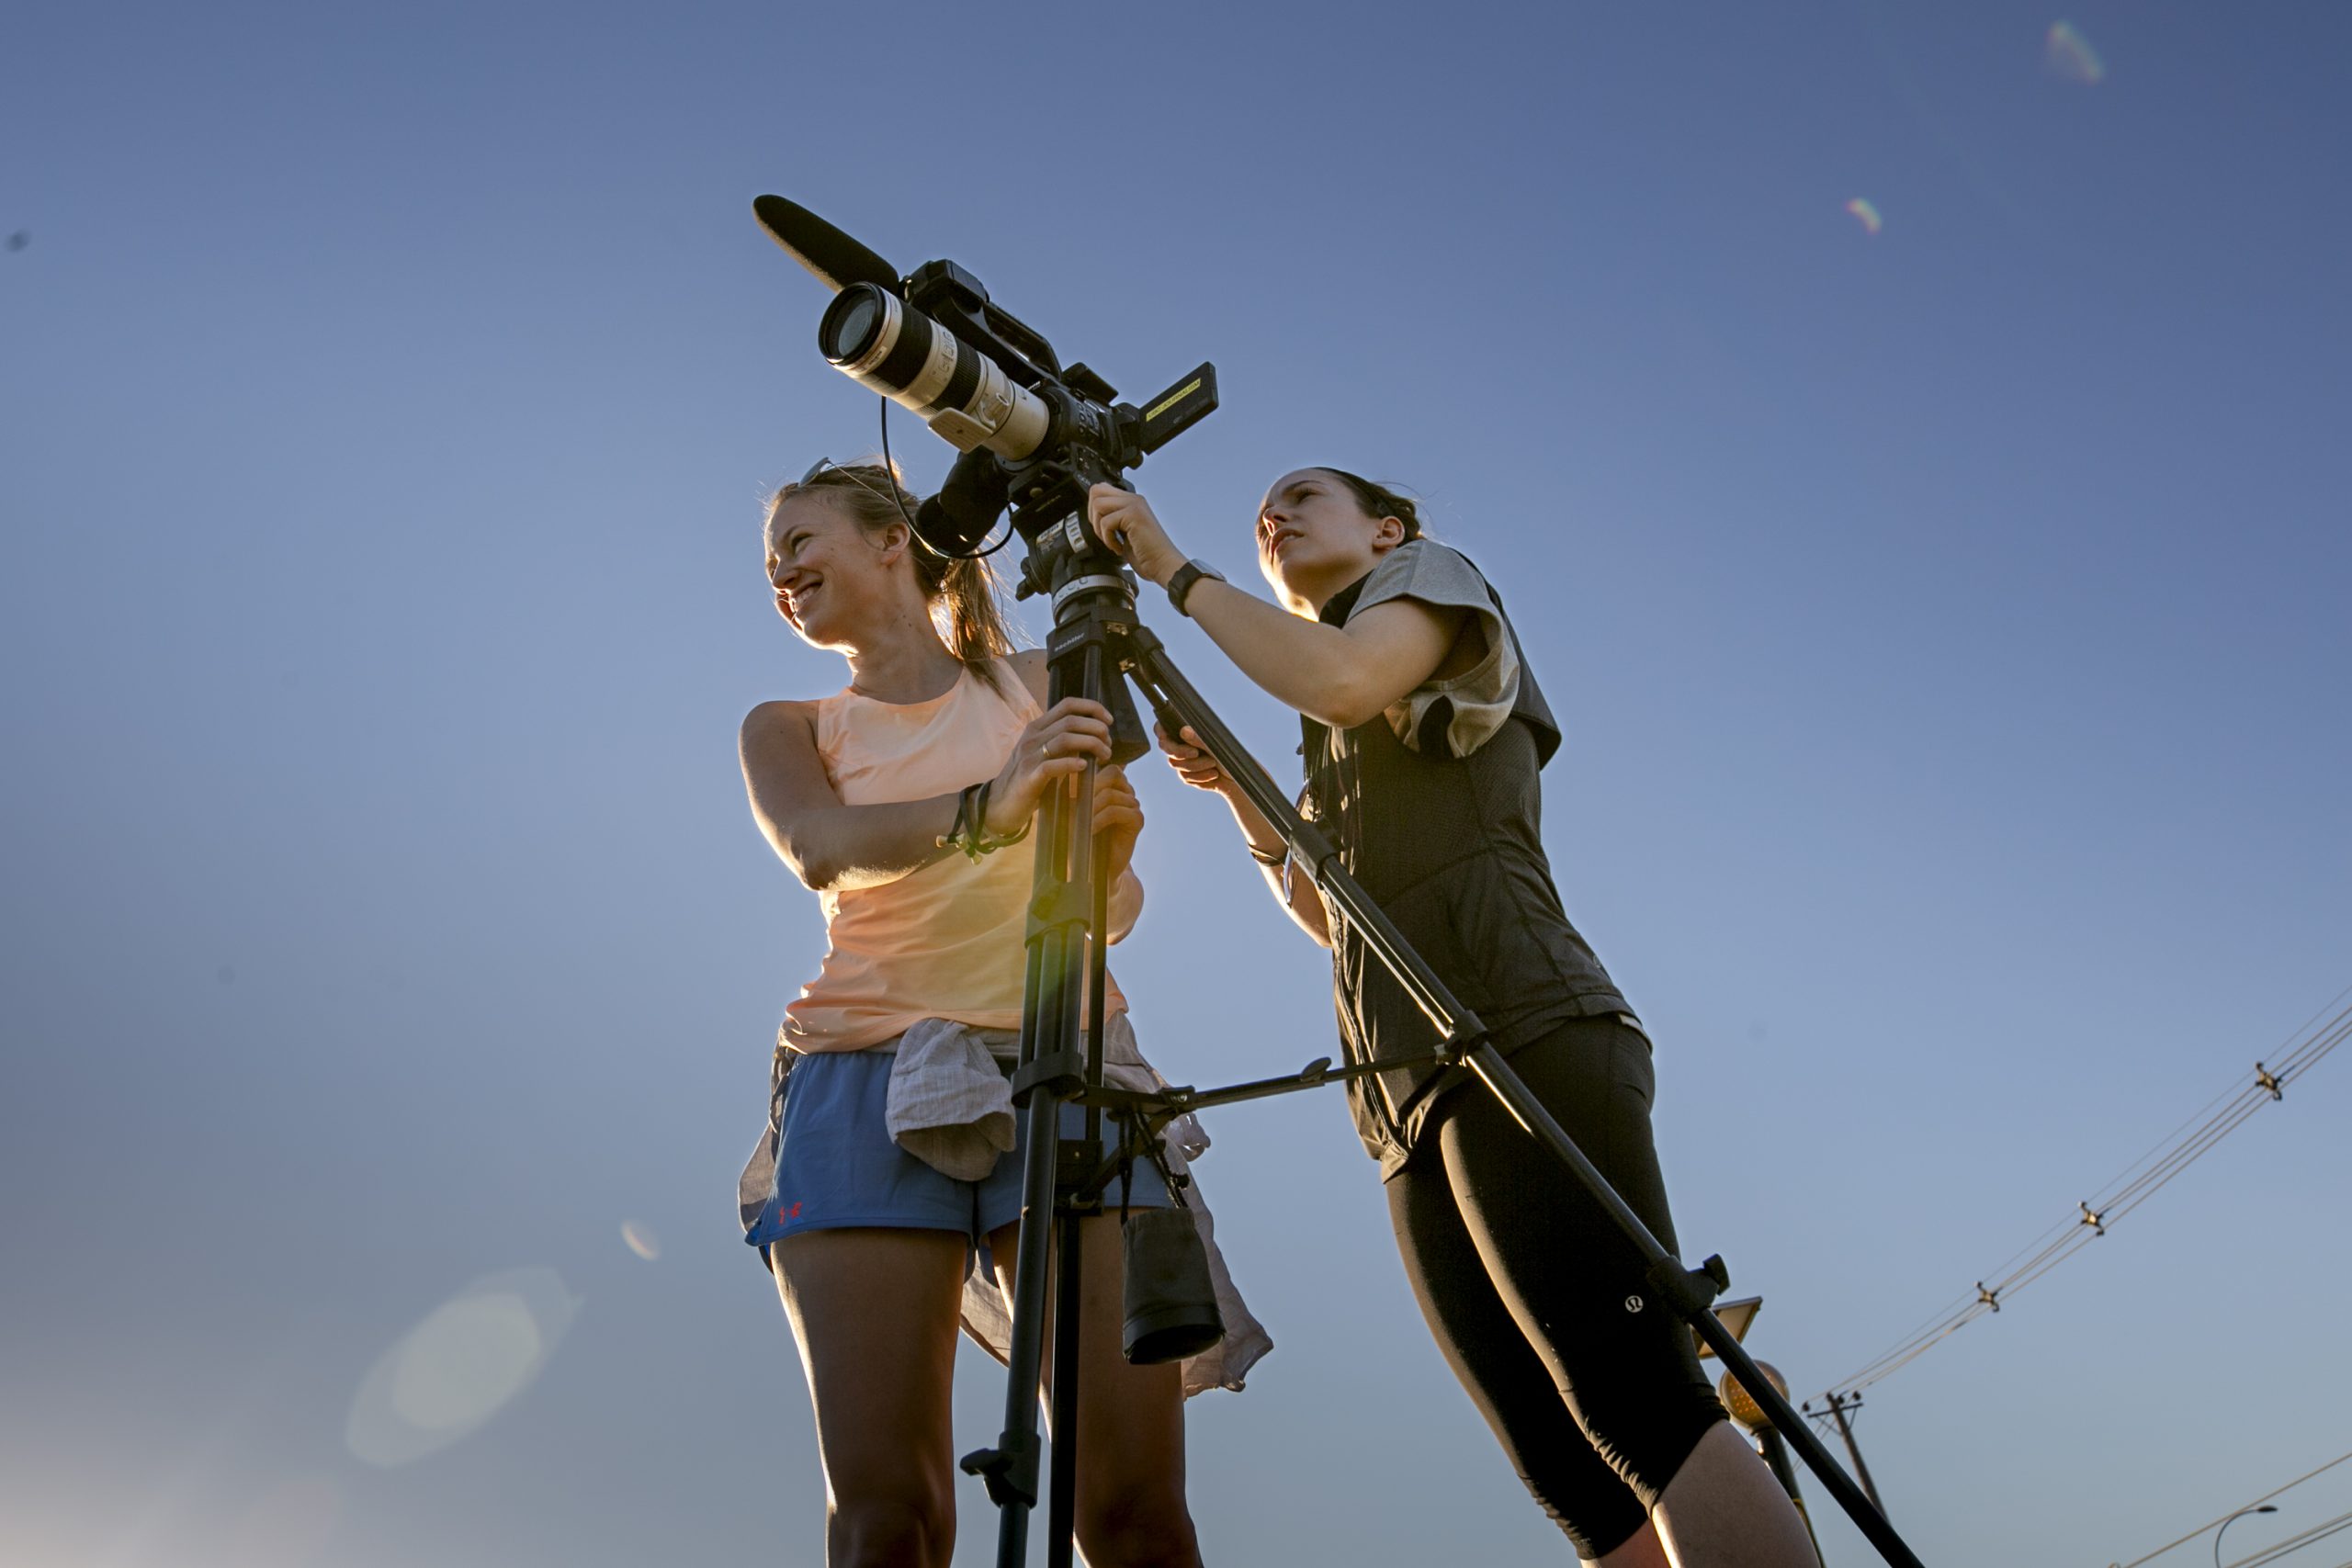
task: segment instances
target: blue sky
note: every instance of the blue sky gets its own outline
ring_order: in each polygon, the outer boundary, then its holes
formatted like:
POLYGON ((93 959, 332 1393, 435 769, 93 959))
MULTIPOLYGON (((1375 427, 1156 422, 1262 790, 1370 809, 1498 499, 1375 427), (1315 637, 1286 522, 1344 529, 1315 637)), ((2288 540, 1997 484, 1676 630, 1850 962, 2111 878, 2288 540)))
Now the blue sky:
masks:
MULTIPOLYGON (((1547 838, 1571 907, 1659 1038, 1660 1141, 1685 1242, 1768 1299, 1750 1345, 1806 1393, 1869 1360, 2283 1043, 2352 977, 2346 312, 2352 225, 2339 198, 2352 22, 2332 8, 1983 5, 1939 13, 1860 0, 1797 6, 798 8, 78 6, 10 17, 1 62, 0 279, 0 712, 10 743, 0 1170, 13 1224, 0 1289, 0 1557, 46 1567, 817 1561, 821 1488, 790 1337, 729 1212, 779 1011, 822 952, 817 910, 749 827, 731 750, 746 706, 841 683, 772 616, 757 572, 757 497, 816 457, 872 450, 875 404, 813 352, 822 293, 752 225, 754 193, 799 199, 904 266, 944 254, 1131 395, 1216 359, 1225 407, 1137 474, 1189 548, 1244 567, 1250 507, 1274 473, 1329 461, 1407 483, 1502 587, 1571 737, 1547 777, 1547 838), (406 1463, 369 1463, 346 1434, 372 1367, 476 1280, 523 1269, 545 1311, 537 1377, 459 1442, 406 1463), (2091 46, 2099 80, 2046 57, 2061 19, 2091 46)), ((1860 1436, 1894 1517, 1927 1560, 2124 1561, 2349 1448, 2328 1342, 2346 1296, 2343 1064, 2329 1062, 2094 1249, 1871 1393, 1860 1436)), ((1218 1562, 1563 1560, 1425 1338, 1340 1106, 1308 1097, 1229 1110, 1203 1170, 1235 1269, 1278 1341, 1247 1393, 1193 1404, 1193 1503, 1218 1562)), ((1116 964, 1148 1050, 1180 1081, 1253 1077, 1332 1049, 1325 967, 1262 898, 1215 804, 1147 773, 1146 919, 1116 964)), ((1164 611, 1154 624, 1262 758, 1285 767, 1295 729, 1164 611)), ((2233 1552, 2352 1506, 2297 1493, 2230 1533, 2233 1552)), ((1001 1384, 967 1355, 958 1440, 994 1435, 1001 1384)), ((933 482, 948 449, 900 421, 900 457, 933 482)), ((960 1562, 989 1560, 989 1511, 970 1490, 960 1562)), ((1832 1562, 1870 1559, 1815 1488, 1832 1562)))

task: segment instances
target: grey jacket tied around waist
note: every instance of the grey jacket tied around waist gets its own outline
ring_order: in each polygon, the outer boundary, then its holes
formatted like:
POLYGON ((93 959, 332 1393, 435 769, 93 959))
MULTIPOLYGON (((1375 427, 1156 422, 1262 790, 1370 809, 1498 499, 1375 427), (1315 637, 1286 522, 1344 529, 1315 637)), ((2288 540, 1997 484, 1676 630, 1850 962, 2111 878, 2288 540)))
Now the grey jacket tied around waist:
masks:
POLYGON ((899 1038, 888 1089, 885 1124, 897 1145, 950 1178, 974 1182, 989 1175, 1000 1157, 1016 1146, 1016 1116, 1004 1071, 991 1044, 1009 1039, 1017 1056, 1018 1033, 983 1030, 934 1018, 918 1022, 899 1038))
MULTIPOLYGON (((920 1021, 899 1037, 888 1092, 886 1121, 890 1136, 902 1148, 946 1176, 962 1180, 981 1180, 1015 1145, 1016 1115, 1004 1066, 1018 1057, 1019 1032, 933 1019, 920 1021)), ((1104 1032, 1104 1080, 1110 1087, 1148 1092, 1167 1086, 1141 1056, 1125 1012, 1113 1013, 1104 1032)), ((1207 1148, 1208 1138, 1195 1119, 1187 1114, 1170 1124, 1167 1141, 1190 1159, 1207 1148)))

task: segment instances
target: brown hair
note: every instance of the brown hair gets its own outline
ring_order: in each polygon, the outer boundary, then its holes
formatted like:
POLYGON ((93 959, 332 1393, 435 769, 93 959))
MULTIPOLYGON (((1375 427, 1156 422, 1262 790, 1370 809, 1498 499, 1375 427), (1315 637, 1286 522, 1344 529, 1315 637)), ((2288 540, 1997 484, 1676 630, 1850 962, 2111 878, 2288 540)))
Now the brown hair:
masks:
MULTIPOLYGON (((944 557, 910 536, 909 553, 935 627, 951 654, 994 690, 1001 691, 995 661, 1012 652, 1011 637, 996 593, 996 576, 987 560, 944 557)), ((823 492, 872 537, 894 524, 905 528, 921 503, 899 480, 894 469, 873 461, 843 465, 827 464, 802 481, 782 485, 770 496, 763 524, 772 523, 777 508, 791 496, 806 492, 823 492)))
POLYGON ((1390 516, 1398 518, 1404 528, 1404 538, 1407 543, 1423 536, 1423 526, 1416 502, 1390 488, 1374 482, 1349 471, 1319 465, 1315 470, 1332 476, 1348 490, 1366 514, 1375 519, 1390 516))

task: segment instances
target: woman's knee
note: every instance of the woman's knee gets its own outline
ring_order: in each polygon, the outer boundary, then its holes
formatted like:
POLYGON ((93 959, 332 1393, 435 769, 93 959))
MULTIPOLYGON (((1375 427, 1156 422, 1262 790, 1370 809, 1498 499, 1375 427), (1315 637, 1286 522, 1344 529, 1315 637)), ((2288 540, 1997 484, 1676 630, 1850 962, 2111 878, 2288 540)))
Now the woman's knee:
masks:
POLYGON ((953 1493, 944 1485, 926 1485, 911 1477, 908 1485, 859 1491, 837 1496, 829 1520, 828 1568, 946 1568, 952 1556, 956 1528, 953 1493))
POLYGON ((1196 1568, 1199 1559, 1196 1538, 1182 1486, 1169 1480, 1120 1488, 1109 1496, 1084 1500, 1077 1524, 1080 1542, 1088 1562, 1099 1568, 1196 1568))

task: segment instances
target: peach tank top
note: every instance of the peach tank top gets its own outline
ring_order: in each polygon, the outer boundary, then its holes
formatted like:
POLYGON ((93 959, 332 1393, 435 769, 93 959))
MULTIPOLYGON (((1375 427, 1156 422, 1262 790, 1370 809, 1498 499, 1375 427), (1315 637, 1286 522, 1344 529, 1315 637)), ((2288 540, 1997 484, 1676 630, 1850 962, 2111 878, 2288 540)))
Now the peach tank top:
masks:
MULTIPOLYGON (((1018 1029, 1024 987, 1026 916, 1035 869, 1032 844, 1024 843, 973 860, 956 852, 889 883, 820 897, 830 946, 819 975, 786 1009, 786 1041, 802 1052, 858 1051, 888 1042, 922 1019, 945 1019, 985 1028, 1018 1029)), ((1038 706, 1010 663, 998 662, 1002 696, 967 670, 944 695, 923 703, 893 705, 845 689, 816 705, 817 749, 841 801, 852 805, 905 801, 945 795, 996 773, 1038 706)), ((1125 1011, 1125 1001, 1113 981, 1106 995, 1107 1013, 1125 1011)))

